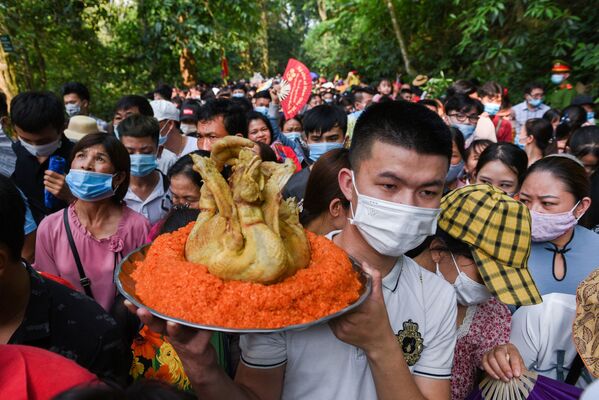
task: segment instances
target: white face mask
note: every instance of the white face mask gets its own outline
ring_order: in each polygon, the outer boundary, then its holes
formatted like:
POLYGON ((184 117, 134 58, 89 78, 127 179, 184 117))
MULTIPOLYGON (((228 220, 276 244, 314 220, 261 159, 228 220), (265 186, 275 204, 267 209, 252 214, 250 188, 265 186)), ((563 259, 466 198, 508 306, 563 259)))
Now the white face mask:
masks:
POLYGON ((383 200, 363 195, 358 192, 355 181, 355 176, 352 170, 352 182, 358 198, 355 214, 350 203, 353 218, 349 218, 349 222, 357 227, 365 240, 380 254, 397 257, 419 246, 429 236, 436 232, 437 218, 440 212, 439 208, 421 208, 383 200))
MULTIPOLYGON (((464 306, 470 306, 483 303, 489 299, 492 295, 486 286, 473 280, 460 270, 453 254, 450 253, 455 267, 458 272, 458 275, 453 285, 456 292, 458 303, 464 306)), ((439 269, 438 262, 436 265, 436 274, 441 277, 444 278, 439 269)))
POLYGON ((60 138, 53 142, 42 145, 34 145, 30 144, 19 138, 21 144, 28 152, 34 156, 39 157, 48 157, 53 153, 60 147, 61 143, 60 138))
POLYGON ((180 127, 181 132, 185 135, 186 135, 197 132, 197 128, 195 124, 181 124, 180 127))

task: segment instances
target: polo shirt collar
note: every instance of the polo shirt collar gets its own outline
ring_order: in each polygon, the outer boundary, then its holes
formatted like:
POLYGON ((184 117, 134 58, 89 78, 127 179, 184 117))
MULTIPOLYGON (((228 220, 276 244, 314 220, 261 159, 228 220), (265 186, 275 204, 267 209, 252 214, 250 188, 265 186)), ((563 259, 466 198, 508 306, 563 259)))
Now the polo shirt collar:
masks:
POLYGON ((129 188, 125 196, 124 201, 129 200, 144 204, 148 204, 154 200, 158 198, 162 198, 165 194, 163 177, 159 170, 154 170, 159 173, 159 180, 153 190, 147 198, 143 201, 129 188))
POLYGON ((394 266, 390 272, 382 279, 382 284, 384 288, 394 293, 399 285, 399 281, 403 267, 404 261, 404 257, 402 254, 397 260, 394 266))

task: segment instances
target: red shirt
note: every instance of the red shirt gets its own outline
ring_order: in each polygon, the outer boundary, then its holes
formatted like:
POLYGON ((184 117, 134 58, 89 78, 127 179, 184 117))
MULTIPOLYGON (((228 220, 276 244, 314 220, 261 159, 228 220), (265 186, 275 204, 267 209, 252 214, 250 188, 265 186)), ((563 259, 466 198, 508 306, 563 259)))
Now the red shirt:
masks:
POLYGON ((498 142, 506 142, 513 143, 514 141, 513 131, 511 123, 508 118, 496 115, 492 119, 493 123, 496 128, 496 134, 498 142))

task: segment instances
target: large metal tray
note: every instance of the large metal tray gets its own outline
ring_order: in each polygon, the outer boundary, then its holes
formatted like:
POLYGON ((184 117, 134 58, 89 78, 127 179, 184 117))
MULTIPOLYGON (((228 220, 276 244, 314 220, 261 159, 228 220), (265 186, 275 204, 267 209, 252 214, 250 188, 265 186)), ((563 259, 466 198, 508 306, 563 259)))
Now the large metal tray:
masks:
POLYGON ((135 282, 131 276, 136 267, 135 262, 144 260, 150 245, 148 244, 137 249, 132 252, 120 262, 115 271, 115 281, 119 292, 136 306, 145 308, 156 317, 190 327, 207 330, 234 333, 267 333, 280 332, 290 330, 302 330, 328 321, 351 311, 363 303, 369 295, 371 291, 371 277, 363 271, 357 263, 352 259, 353 267, 360 273, 360 279, 362 283, 362 291, 358 300, 345 308, 337 312, 308 323, 292 325, 277 328, 265 329, 258 328, 252 329, 240 329, 200 324, 169 316, 155 310, 145 305, 138 297, 135 290, 135 282))

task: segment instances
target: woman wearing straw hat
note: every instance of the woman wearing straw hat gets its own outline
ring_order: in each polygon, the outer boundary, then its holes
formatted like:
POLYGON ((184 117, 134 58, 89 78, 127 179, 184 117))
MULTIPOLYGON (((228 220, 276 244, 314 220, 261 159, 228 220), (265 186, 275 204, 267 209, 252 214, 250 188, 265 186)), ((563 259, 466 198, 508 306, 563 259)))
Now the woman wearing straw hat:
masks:
POLYGON ((458 302, 458 334, 451 380, 452 399, 463 399, 473 390, 484 353, 496 345, 506 343, 509 338, 511 317, 506 304, 515 305, 534 304, 540 302, 540 297, 526 266, 530 245, 530 226, 528 212, 525 206, 491 185, 479 184, 464 187, 451 192, 442 199, 437 232, 429 247, 415 258, 417 263, 445 278, 455 288, 458 302))

